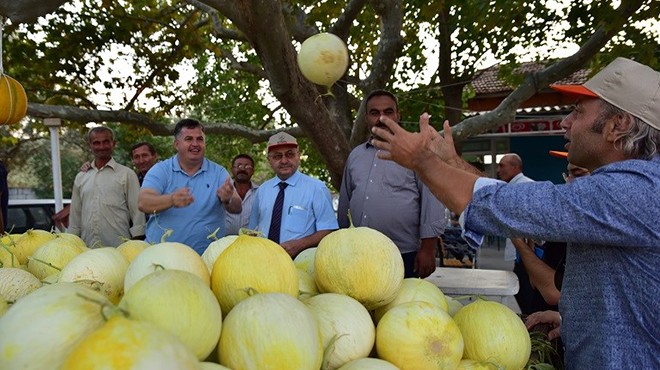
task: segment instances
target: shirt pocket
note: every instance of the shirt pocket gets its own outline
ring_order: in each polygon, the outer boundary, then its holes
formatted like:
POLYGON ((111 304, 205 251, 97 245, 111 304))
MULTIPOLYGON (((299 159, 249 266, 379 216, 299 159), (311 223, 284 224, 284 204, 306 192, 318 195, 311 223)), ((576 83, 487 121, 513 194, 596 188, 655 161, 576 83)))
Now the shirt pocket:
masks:
POLYGON ((387 190, 398 190, 408 188, 410 188, 415 182, 414 176, 412 172, 399 169, 396 170, 384 171, 382 185, 387 190))
POLYGON ((304 207, 295 205, 289 207, 287 214, 286 230, 295 233, 304 233, 307 229, 308 221, 313 217, 312 212, 304 207))
POLYGON ((109 179, 104 179, 104 182, 102 186, 103 189, 100 200, 101 204, 109 208, 117 210, 123 210, 128 209, 127 200, 127 182, 125 177, 119 176, 115 176, 109 179))

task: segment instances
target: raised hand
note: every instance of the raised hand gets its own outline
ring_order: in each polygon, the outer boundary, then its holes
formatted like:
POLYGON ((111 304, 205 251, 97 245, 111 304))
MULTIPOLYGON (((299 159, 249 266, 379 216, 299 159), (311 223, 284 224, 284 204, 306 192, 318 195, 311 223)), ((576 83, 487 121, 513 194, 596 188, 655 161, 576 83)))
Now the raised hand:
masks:
POLYGON ((192 195, 189 188, 185 187, 184 188, 180 188, 171 193, 172 206, 178 208, 185 207, 189 205, 194 201, 194 197, 192 195))
POLYGON ((234 192, 234 188, 230 181, 229 176, 218 190, 217 189, 217 194, 222 203, 226 204, 230 202, 234 192))
POLYGON ((434 148, 437 144, 432 143, 443 139, 429 124, 430 117, 427 113, 423 113, 420 118, 420 133, 415 133, 409 132, 399 126, 396 122, 385 116, 380 117, 381 122, 387 127, 383 128, 376 127, 372 128, 373 135, 372 144, 383 151, 378 154, 379 158, 392 160, 407 168, 414 169, 424 160, 440 151, 440 147, 434 148))

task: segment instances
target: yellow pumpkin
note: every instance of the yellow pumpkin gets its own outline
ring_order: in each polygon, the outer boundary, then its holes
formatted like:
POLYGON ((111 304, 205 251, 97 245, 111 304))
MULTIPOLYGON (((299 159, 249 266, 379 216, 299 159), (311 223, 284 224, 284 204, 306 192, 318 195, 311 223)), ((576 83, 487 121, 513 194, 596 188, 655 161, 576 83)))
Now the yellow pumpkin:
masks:
POLYGON ((23 87, 18 81, 4 74, 0 76, 0 125, 9 125, 17 123, 26 115, 27 109, 27 96, 23 87))

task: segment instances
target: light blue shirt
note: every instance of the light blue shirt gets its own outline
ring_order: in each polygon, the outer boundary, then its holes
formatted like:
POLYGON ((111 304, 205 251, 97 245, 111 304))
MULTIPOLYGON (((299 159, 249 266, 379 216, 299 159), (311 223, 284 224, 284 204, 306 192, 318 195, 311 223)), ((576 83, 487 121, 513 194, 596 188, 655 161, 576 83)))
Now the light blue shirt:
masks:
MULTIPOLYGON (((338 226, 332 203, 330 192, 323 182, 296 171, 292 176, 285 181, 288 185, 285 190, 280 235, 280 243, 305 237, 321 230, 336 230, 338 226)), ((278 185, 281 181, 277 176, 261 184, 256 194, 251 213, 249 228, 261 232, 265 238, 268 235, 274 203, 279 191, 278 185)))
MULTIPOLYGON (((568 242, 566 264, 559 307, 562 318, 561 335, 566 348, 565 357, 566 369, 660 369, 660 309, 660 175, 660 156, 656 155, 652 160, 629 160, 612 163, 568 184, 560 185, 545 182, 484 186, 474 191, 473 198, 464 211, 463 219, 466 232, 503 236, 518 236, 542 240, 568 242)), ((474 185, 484 185, 485 181, 474 185)))
POLYGON ((523 183, 530 182, 534 182, 534 180, 526 176, 521 172, 512 178, 508 183, 511 184, 523 183))
POLYGON ((169 194, 183 187, 189 188, 194 200, 189 206, 180 208, 174 207, 165 210, 149 218, 146 229, 146 241, 150 243, 159 243, 163 235, 167 229, 172 229, 173 233, 165 241, 182 243, 191 247, 200 255, 204 252, 211 241, 207 237, 217 229, 221 228, 216 235, 219 238, 225 235, 225 210, 217 196, 217 191, 230 175, 225 168, 205 158, 201 167, 193 176, 189 176, 181 169, 177 155, 155 164, 148 172, 141 188, 151 188, 162 194, 169 194))

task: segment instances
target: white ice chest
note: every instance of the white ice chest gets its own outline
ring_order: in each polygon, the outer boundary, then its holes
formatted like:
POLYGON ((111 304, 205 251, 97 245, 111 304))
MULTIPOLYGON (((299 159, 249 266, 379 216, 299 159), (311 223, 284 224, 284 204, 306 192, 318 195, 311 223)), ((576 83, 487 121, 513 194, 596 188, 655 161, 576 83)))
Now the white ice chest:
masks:
MULTIPOLYGON (((485 299, 499 302, 506 305, 517 313, 520 313, 520 309, 517 304, 514 296, 519 290, 519 284, 517 276, 512 271, 498 270, 457 268, 437 267, 434 273, 425 279, 440 288, 443 293, 452 297, 473 296, 481 296, 485 299)), ((467 303, 475 298, 464 300, 460 302, 467 303)))

